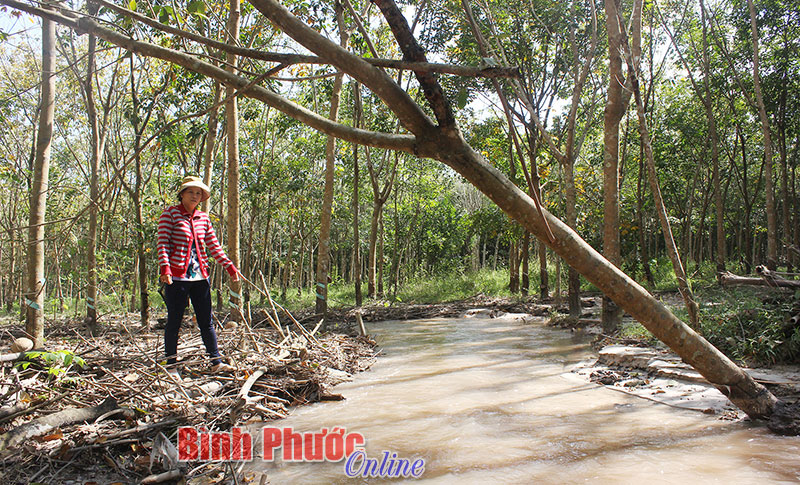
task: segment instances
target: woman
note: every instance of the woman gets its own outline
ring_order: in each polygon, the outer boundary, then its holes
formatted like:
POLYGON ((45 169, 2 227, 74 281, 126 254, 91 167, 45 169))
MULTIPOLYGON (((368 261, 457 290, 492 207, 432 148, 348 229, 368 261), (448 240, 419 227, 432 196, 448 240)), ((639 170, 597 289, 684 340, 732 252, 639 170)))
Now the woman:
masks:
POLYGON ((210 190, 199 177, 187 176, 183 180, 178 192, 179 204, 165 209, 159 219, 157 248, 160 271, 160 281, 166 285, 164 295, 168 311, 168 316, 165 331, 165 352, 170 373, 177 377, 176 362, 179 329, 187 303, 191 300, 204 345, 211 360, 213 372, 231 372, 234 368, 222 362, 218 348, 216 334, 211 320, 212 306, 209 280, 209 268, 206 247, 217 262, 223 265, 233 281, 238 281, 238 270, 224 252, 216 236, 208 215, 197 208, 199 204, 210 197, 210 190))

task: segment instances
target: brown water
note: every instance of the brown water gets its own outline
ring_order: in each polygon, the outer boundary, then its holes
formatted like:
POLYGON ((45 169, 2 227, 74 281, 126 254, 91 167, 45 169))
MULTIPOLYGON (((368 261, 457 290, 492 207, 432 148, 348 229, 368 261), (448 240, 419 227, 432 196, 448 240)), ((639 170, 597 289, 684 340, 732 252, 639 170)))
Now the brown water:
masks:
MULTIPOLYGON (((584 337, 507 316, 496 320, 483 317, 376 323, 369 326, 384 351, 371 370, 336 388, 347 400, 298 408, 291 417, 270 425, 293 426, 296 431, 316 431, 337 426, 364 434, 367 456, 379 459, 383 450, 396 453, 399 458, 425 459, 425 470, 419 482, 440 484, 543 483, 692 483, 755 484, 800 482, 800 438, 777 437, 760 427, 722 420, 695 412, 680 410, 615 392, 583 380, 569 371, 575 363, 593 356, 584 337)), ((266 463, 257 458, 251 466, 267 473, 271 483, 382 483, 382 478, 347 478, 343 463, 266 463)))

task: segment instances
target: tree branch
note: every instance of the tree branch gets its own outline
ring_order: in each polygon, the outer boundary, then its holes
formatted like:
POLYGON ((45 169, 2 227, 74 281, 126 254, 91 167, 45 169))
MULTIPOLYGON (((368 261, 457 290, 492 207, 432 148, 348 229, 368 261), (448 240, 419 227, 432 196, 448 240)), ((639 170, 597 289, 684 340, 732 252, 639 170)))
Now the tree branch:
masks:
MULTIPOLYGON (((213 40, 198 34, 177 28, 104 0, 92 0, 92 1, 118 13, 154 28, 198 43, 215 49, 242 57, 288 65, 299 64, 311 64, 326 65, 330 63, 318 56, 269 52, 256 49, 236 46, 213 40)), ((364 61, 377 67, 393 68, 408 70, 417 70, 444 73, 468 77, 502 78, 520 76, 518 67, 499 66, 485 67, 462 66, 440 63, 416 62, 409 62, 400 60, 377 58, 365 58, 364 61)), ((60 9, 65 12, 76 13, 70 10, 60 9)))
MULTIPOLYGON (((86 16, 73 18, 54 12, 35 7, 13 0, 0 0, 0 4, 8 6, 37 16, 44 17, 71 28, 81 33, 91 33, 109 42, 141 55, 157 58, 179 65, 189 70, 209 77, 239 89, 241 95, 262 101, 291 117, 319 131, 351 142, 383 148, 399 150, 415 154, 419 148, 414 137, 407 135, 395 135, 352 128, 329 120, 261 86, 249 86, 250 81, 244 77, 233 74, 187 54, 145 42, 134 40, 110 29, 102 27, 95 21, 86 16)), ((378 70, 366 64, 371 70, 378 70)))
POLYGON ((250 0, 251 4, 263 14, 281 30, 303 46, 362 83, 380 98, 398 117, 406 129, 418 136, 429 136, 435 126, 425 113, 410 97, 407 93, 384 72, 371 65, 361 58, 352 54, 345 49, 327 39, 298 19, 276 0, 250 0))
MULTIPOLYGON (((396 39, 400 48, 404 55, 404 59, 415 62, 428 62, 424 51, 417 42, 403 14, 393 0, 372 0, 380 8, 396 39)), ((422 88, 426 98, 434 113, 440 126, 449 130, 456 129, 454 115, 449 102, 435 76, 431 72, 415 71, 416 77, 422 88)))

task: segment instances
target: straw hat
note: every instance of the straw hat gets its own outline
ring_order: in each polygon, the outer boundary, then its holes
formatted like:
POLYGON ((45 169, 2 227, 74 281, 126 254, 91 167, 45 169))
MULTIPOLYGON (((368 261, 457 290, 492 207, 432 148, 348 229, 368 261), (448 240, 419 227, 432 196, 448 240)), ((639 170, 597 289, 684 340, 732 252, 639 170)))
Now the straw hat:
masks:
POLYGON ((179 194, 189 187, 195 187, 200 189, 204 192, 201 201, 202 202, 210 198, 210 190, 208 186, 198 177, 194 176, 187 176, 183 178, 183 179, 178 191, 178 195, 179 194))

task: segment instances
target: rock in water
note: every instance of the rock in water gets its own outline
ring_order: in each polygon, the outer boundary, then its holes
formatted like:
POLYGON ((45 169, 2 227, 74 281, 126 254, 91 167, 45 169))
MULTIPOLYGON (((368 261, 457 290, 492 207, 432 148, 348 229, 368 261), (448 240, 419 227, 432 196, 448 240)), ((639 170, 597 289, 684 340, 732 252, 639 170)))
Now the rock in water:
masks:
POLYGON ((14 340, 11 346, 11 352, 16 353, 29 351, 33 348, 34 344, 32 340, 25 337, 21 337, 14 340))
POLYGON ((771 431, 781 435, 795 436, 800 435, 800 402, 789 403, 779 402, 776 406, 775 410, 769 418, 768 427, 771 431))

